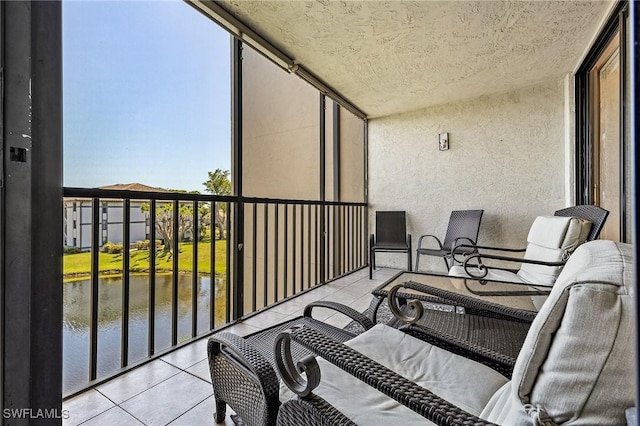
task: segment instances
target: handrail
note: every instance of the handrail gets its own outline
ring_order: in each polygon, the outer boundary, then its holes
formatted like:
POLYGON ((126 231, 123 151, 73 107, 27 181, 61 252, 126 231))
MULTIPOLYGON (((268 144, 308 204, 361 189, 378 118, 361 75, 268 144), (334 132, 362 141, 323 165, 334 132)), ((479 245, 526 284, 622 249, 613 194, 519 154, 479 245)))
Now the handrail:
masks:
POLYGON ((240 197, 229 195, 223 195, 201 194, 185 192, 174 192, 172 191, 162 192, 118 190, 91 188, 63 187, 63 197, 68 198, 80 198, 127 199, 144 200, 189 201, 202 201, 231 202, 285 204, 291 205, 293 204, 339 206, 355 206, 366 207, 368 203, 360 202, 325 201, 315 200, 290 199, 255 197, 240 197))
MULTIPOLYGON (((91 309, 92 327, 88 330, 90 369, 85 387, 120 369, 129 367, 128 350, 133 343, 129 340, 130 333, 120 331, 121 348, 113 348, 120 352, 117 366, 106 368, 100 363, 105 347, 98 345, 98 312, 103 309, 97 296, 99 289, 99 254, 105 242, 126 235, 126 239, 110 241, 114 243, 128 243, 122 248, 124 258, 134 252, 131 244, 140 239, 156 240, 166 236, 177 249, 185 228, 178 229, 178 223, 185 220, 190 222, 193 249, 190 305, 189 338, 178 331, 178 275, 180 271, 177 250, 172 257, 168 270, 171 274, 169 321, 156 321, 158 311, 155 300, 158 251, 154 243, 149 244, 148 314, 147 323, 147 358, 152 359, 165 352, 154 337, 160 324, 170 324, 169 339, 171 347, 177 347, 184 338, 193 339, 281 301, 365 266, 367 262, 366 227, 367 203, 276 199, 173 192, 157 192, 65 187, 63 193, 66 203, 67 244, 91 251, 91 309), (198 263, 198 257, 208 258, 212 268, 203 275, 211 274, 211 286, 208 312, 204 311, 196 294, 198 282, 203 270, 198 263), (223 261, 218 253, 218 263, 226 261, 226 279, 215 288, 223 291, 224 305, 215 306, 214 275, 223 272, 215 269, 216 254, 227 242, 223 261), (211 226, 211 243, 204 253, 196 247, 202 226, 211 226), (205 225, 202 221, 203 216, 198 210, 202 204, 213 211, 226 210, 224 220, 212 218, 205 225), (239 283, 231 282, 231 278, 238 279, 236 256, 244 256, 242 269, 245 279, 239 283), (243 241, 234 241, 232 226, 242 226, 243 241), (243 208, 245 221, 232 220, 235 210, 234 206, 243 208), (148 203, 144 220, 134 213, 141 203, 148 203), (215 224, 221 227, 223 240, 215 239, 215 224), (85 238, 88 227, 92 228, 90 245, 85 238), (197 319, 199 313, 207 317, 205 323, 197 319), (233 310, 244 304, 244 313, 233 310), (179 213, 181 206, 191 207, 179 213), (75 201, 81 206, 76 212, 75 201), (72 240, 78 233, 78 242, 72 240)), ((122 266, 123 310, 131 304, 128 279, 131 272, 126 261, 122 266)), ((129 315, 121 315, 121 330, 129 330, 129 315)), ((187 330, 187 324, 180 326, 180 330, 187 330)))

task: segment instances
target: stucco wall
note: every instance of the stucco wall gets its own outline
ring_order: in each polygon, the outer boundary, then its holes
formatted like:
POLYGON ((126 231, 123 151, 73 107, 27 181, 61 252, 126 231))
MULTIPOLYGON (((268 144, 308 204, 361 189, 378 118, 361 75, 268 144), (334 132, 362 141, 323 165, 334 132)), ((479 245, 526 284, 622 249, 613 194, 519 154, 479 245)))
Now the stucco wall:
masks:
MULTIPOLYGON (((530 224, 537 215, 552 215, 554 211, 565 206, 565 105, 563 79, 508 93, 487 96, 404 114, 374 119, 369 122, 369 182, 370 228, 375 229, 375 210, 406 210, 408 214, 408 231, 413 235, 414 249, 420 234, 434 234, 443 239, 451 210, 484 209, 479 238, 479 244, 523 247, 530 224), (450 150, 438 151, 437 134, 449 131, 450 150)), ((378 254, 378 265, 406 267, 406 258, 401 255, 378 254)), ((443 260, 421 257, 421 267, 444 271, 443 260)))

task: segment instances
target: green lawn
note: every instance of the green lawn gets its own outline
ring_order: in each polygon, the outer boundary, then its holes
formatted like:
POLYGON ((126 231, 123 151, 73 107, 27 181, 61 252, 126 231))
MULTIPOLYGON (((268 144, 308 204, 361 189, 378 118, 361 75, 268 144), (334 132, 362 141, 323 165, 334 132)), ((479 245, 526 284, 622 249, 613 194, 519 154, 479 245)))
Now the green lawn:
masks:
MULTIPOLYGON (((76 254, 68 254, 63 256, 63 272, 65 280, 89 276, 91 272, 91 254, 87 252, 76 254)), ((99 275, 114 275, 122 273, 123 254, 110 254, 100 252, 99 257, 99 275)), ((149 271, 149 250, 132 250, 130 254, 130 270, 134 273, 142 273, 149 271)), ((210 273, 211 269, 210 254, 210 242, 198 242, 198 273, 210 273)), ((226 240, 215 240, 215 275, 226 274, 226 240)), ((191 272, 193 268, 193 243, 180 243, 179 270, 191 272)), ((156 272, 172 272, 172 255, 157 250, 156 259, 156 272)))

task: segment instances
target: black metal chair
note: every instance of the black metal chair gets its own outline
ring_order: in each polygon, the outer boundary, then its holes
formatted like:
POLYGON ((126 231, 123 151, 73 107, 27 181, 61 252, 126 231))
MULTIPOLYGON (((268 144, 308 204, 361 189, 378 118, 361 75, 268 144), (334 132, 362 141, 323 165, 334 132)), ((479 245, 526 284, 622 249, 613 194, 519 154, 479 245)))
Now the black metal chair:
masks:
POLYGON ((554 216, 571 217, 576 217, 590 221, 592 224, 591 230, 586 241, 591 241, 597 239, 605 223, 609 213, 610 212, 598 206, 590 205, 577 205, 555 211, 554 216))
MULTIPOLYGON (((452 249, 460 244, 465 244, 476 245, 481 220, 484 210, 462 210, 460 211, 452 211, 445 236, 444 241, 441 242, 436 236, 429 234, 420 236, 416 252, 416 271, 419 271, 419 263, 420 255, 425 255, 442 257, 448 270, 451 266, 452 262, 452 249), (429 237, 435 240, 439 248, 430 248, 422 247, 422 242, 425 237, 429 237)), ((471 252, 465 247, 458 249, 457 253, 471 252)))
MULTIPOLYGON (((556 259, 551 259, 551 253, 545 253, 546 259, 535 257, 541 254, 538 249, 529 252, 531 245, 529 241, 526 248, 509 248, 462 244, 453 248, 452 253, 452 259, 463 266, 450 268, 449 274, 457 276, 469 276, 479 279, 488 279, 527 283, 535 283, 550 287, 571 253, 579 245, 597 238, 610 212, 597 206, 589 205, 578 205, 558 210, 554 213, 554 217, 575 218, 576 225, 580 220, 587 221, 590 226, 586 235, 574 235, 567 231, 560 247, 554 247, 562 256, 556 259), (483 262, 488 260, 502 262, 501 266, 489 266, 483 262), (504 264, 508 262, 521 265, 519 269, 506 268, 504 264), (524 253, 524 257, 511 257, 509 253, 524 253), (552 281, 546 281, 541 278, 547 274, 552 281), (462 254, 462 259, 454 257, 458 254, 462 254), (462 252, 461 248, 468 251, 462 252)), ((536 226, 536 222, 543 218, 538 217, 532 226, 532 230, 536 226)), ((545 227, 538 226, 538 232, 545 227)), ((579 227, 584 227, 586 223, 582 223, 579 227)))
POLYGON ((373 271, 376 267, 375 260, 375 252, 406 252, 408 259, 408 270, 412 270, 411 257, 412 246, 411 243, 411 235, 406 233, 406 215, 405 211, 376 211, 376 233, 370 235, 370 250, 369 277, 371 280, 373 271))

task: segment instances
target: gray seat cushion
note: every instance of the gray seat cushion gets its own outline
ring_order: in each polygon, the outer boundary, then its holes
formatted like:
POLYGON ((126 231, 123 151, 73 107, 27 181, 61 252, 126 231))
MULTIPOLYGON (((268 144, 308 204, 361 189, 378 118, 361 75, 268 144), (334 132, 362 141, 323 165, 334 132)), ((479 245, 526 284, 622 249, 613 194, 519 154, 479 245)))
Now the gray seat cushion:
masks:
MULTIPOLYGON (((483 365, 424 342, 387 325, 379 324, 373 328, 345 343, 374 360, 472 414, 479 415, 493 394, 508 381, 504 376, 483 365)), ((431 424, 426 419, 404 406, 329 363, 319 358, 322 377, 319 387, 313 392, 329 402, 358 425, 420 425, 431 424)), ((281 400, 291 397, 281 388, 281 400)))

